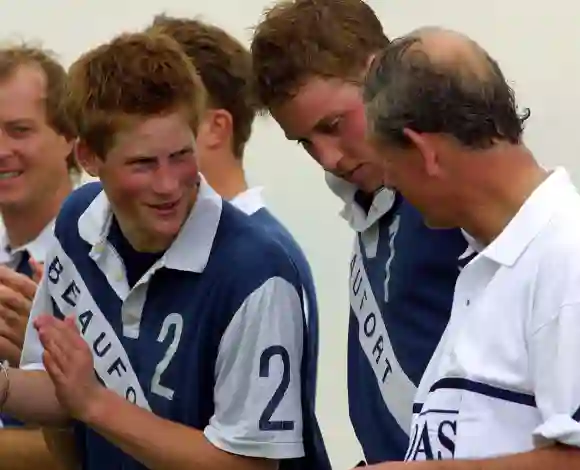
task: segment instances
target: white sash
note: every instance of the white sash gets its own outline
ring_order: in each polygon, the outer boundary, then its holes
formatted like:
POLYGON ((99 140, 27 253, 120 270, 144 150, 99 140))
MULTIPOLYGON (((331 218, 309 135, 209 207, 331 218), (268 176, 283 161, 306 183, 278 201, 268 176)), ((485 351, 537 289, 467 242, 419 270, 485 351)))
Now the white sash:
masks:
POLYGON ((416 392, 416 387, 407 376, 398 362, 389 338, 382 315, 369 281, 363 262, 358 239, 355 239, 354 252, 350 268, 350 300, 351 308, 358 320, 360 344, 374 372, 385 404, 394 418, 405 433, 409 434, 412 418, 412 407, 416 392))
POLYGON ((95 370, 107 388, 114 391, 131 402, 150 411, 150 407, 125 350, 117 335, 96 303, 78 271, 57 240, 45 265, 49 292, 62 314, 66 316, 74 315, 81 334, 92 350, 95 370))

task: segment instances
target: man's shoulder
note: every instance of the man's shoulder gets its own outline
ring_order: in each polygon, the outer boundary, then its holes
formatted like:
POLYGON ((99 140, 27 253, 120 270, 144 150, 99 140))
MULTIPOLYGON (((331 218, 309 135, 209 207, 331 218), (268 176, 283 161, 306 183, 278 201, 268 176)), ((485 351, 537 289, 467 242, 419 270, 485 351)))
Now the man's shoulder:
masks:
POLYGON ((580 213, 580 197, 576 200, 568 201, 564 201, 561 207, 555 208, 553 213, 549 219, 538 233, 532 240, 528 248, 531 257, 541 259, 543 263, 548 263, 552 262, 564 268, 580 271, 580 218, 578 214, 580 213), (573 204, 565 204, 570 201, 573 204))
POLYGON ((557 216, 537 238, 531 248, 530 258, 538 261, 535 270, 529 269, 528 273, 537 272, 538 280, 541 286, 551 286, 547 289, 566 297, 565 302, 580 302, 580 262, 580 219, 577 214, 573 216, 567 217, 557 216))
POLYGON ((220 271, 227 271, 229 278, 234 281, 255 282, 265 281, 273 277, 280 277, 294 283, 297 278, 297 271, 289 255, 280 242, 274 238, 262 227, 254 222, 251 218, 232 206, 224 204, 224 208, 209 263, 220 271))
POLYGON ((89 207, 95 199, 102 191, 102 186, 100 182, 88 182, 78 187, 67 197, 62 205, 56 220, 55 229, 62 229, 62 227, 70 227, 70 224, 75 224, 81 216, 89 207))
POLYGON ((216 236, 222 244, 222 248, 232 250, 239 254, 248 258, 253 258, 253 253, 257 250, 265 250, 274 254, 279 253, 283 253, 278 244, 263 228, 260 224, 256 224, 254 218, 244 213, 235 207, 228 203, 224 203, 220 222, 216 236))
POLYGON ((294 237, 283 223, 268 209, 264 207, 254 213, 249 217, 258 225, 265 229, 266 231, 273 239, 278 241, 283 244, 291 246, 300 250, 300 248, 294 237))
POLYGON ((301 246, 286 226, 271 212, 266 208, 262 208, 251 216, 257 224, 264 228, 267 234, 274 240, 281 244, 292 260, 298 265, 298 269, 306 268, 310 271, 309 263, 301 246))

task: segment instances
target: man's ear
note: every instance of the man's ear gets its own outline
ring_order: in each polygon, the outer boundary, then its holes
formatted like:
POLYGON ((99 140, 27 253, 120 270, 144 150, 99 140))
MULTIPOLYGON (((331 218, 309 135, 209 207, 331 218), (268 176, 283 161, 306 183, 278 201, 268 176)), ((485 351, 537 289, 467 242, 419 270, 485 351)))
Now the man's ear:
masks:
POLYGON ((84 142, 77 138, 74 148, 75 156, 79 164, 87 174, 88 174, 92 177, 98 177, 100 160, 99 157, 92 152, 84 142))
POLYGON ((207 111, 203 121, 200 126, 198 137, 205 147, 209 149, 215 149, 230 145, 230 143, 233 138, 233 119, 230 113, 223 109, 212 109, 207 111))
POLYGON ((367 71, 370 70, 370 69, 375 58, 377 54, 375 53, 373 53, 369 55, 367 59, 366 68, 367 71))
POLYGON ((439 175, 441 171, 440 165, 436 148, 429 137, 429 135, 417 132, 409 128, 404 128, 403 133, 413 147, 417 149, 421 157, 426 174, 431 177, 439 175))
POLYGON ((63 145, 65 152, 65 153, 68 157, 73 152, 75 147, 76 139, 66 139, 63 135, 62 140, 63 138, 63 145))

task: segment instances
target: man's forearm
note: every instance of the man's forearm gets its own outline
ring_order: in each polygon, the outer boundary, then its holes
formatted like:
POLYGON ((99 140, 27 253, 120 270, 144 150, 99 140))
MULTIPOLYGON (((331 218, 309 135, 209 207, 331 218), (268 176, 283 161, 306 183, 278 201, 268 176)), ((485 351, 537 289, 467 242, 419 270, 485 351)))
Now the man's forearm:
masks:
POLYGON ((38 469, 49 470, 66 470, 58 465, 56 460, 49 450, 45 442, 42 432, 39 428, 35 429, 21 428, 17 429, 4 429, 0 430, 0 468, 14 470, 34 470, 38 469))
MULTIPOLYGON (((3 407, 2 412, 28 424, 59 426, 66 424, 68 417, 56 397, 54 387, 46 371, 30 371, 10 368, 8 372, 9 380, 9 386, 8 397, 3 407)), ((0 373, 0 391, 5 390, 6 384, 4 374, 0 373)))
POLYGON ((170 468, 174 470, 189 470, 193 468, 197 470, 221 470, 226 468, 230 470, 268 470, 275 469, 277 464, 273 461, 236 456, 220 450, 209 443, 201 431, 161 418, 130 403, 113 392, 103 389, 99 398, 95 401, 94 406, 83 419, 86 424, 115 445, 151 470, 164 470, 170 468))
POLYGON ((60 428, 56 429, 52 428, 42 428, 43 435, 48 449, 59 465, 59 470, 81 470, 82 468, 80 456, 77 447, 73 427, 64 429, 60 428))
POLYGON ((387 463, 370 466, 368 470, 548 470, 555 469, 580 470, 580 449, 559 445, 554 445, 532 451, 490 459, 472 460, 451 460, 387 463))

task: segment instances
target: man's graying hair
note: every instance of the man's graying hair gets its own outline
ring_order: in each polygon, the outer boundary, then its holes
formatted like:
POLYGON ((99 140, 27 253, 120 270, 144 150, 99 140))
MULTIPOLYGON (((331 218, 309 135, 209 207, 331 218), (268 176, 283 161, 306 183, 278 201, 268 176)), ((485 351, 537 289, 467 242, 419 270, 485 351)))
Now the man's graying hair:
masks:
POLYGON ((496 61, 472 41, 483 61, 479 68, 482 74, 466 63, 437 60, 423 50, 421 36, 411 35, 394 41, 375 57, 364 86, 364 97, 369 128, 372 136, 380 142, 406 147, 410 143, 402 132, 405 127, 421 133, 439 133, 451 135, 464 145, 474 149, 486 149, 501 140, 516 144, 521 142, 524 122, 531 114, 527 108, 522 115, 518 114, 513 91, 507 83, 496 61))

